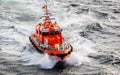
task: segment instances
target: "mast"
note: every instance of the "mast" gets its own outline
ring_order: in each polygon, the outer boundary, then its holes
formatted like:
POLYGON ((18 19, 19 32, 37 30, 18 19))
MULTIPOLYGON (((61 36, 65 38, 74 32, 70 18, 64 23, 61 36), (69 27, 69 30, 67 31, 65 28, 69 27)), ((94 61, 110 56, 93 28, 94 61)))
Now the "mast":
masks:
POLYGON ((50 14, 48 10, 48 7, 47 0, 44 0, 46 4, 42 7, 43 11, 45 12, 44 17, 45 17, 45 21, 48 20, 50 20, 50 15, 48 14, 50 14))
POLYGON ((51 18, 50 16, 51 14, 48 9, 48 4, 47 0, 43 0, 45 1, 45 5, 42 7, 43 13, 44 11, 44 16, 40 17, 39 19, 45 18, 44 21, 50 21, 55 19, 56 18, 51 18))

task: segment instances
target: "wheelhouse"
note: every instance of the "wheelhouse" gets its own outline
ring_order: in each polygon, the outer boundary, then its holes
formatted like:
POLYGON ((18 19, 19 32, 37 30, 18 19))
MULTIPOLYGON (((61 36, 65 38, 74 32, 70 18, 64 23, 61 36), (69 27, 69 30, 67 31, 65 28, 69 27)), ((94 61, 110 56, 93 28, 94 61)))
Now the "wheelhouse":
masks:
POLYGON ((61 30, 59 26, 55 26, 50 28, 44 27, 42 29, 38 29, 40 30, 36 32, 40 32, 38 33, 42 36, 49 36, 60 35, 62 32, 62 28, 61 30))

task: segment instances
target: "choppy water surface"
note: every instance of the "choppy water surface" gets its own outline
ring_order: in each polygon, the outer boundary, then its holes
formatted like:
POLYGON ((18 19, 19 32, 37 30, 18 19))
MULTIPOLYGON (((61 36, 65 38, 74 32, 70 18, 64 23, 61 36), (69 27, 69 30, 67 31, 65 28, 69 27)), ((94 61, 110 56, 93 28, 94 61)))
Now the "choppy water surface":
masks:
POLYGON ((55 16, 57 21, 63 29, 63 34, 67 41, 71 43, 74 49, 74 50, 70 57, 64 62, 66 63, 61 62, 62 66, 57 65, 55 64, 59 61, 50 59, 46 54, 39 54, 39 53, 35 51, 35 49, 29 41, 29 37, 34 31, 35 25, 39 22, 38 18, 43 14, 41 8, 43 4, 44 6, 44 1, 40 0, 21 0, 23 1, 17 0, 0 0, 0 75, 120 75, 120 42, 120 1, 118 0, 64 0, 49 0, 49 8, 53 14, 53 16, 55 16))

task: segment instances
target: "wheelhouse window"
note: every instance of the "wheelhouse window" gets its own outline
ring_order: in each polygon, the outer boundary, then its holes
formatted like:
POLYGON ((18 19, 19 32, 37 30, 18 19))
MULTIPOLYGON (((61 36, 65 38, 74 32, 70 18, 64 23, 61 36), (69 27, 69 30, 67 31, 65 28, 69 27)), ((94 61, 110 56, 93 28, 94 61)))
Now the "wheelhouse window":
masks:
POLYGON ((50 35, 49 34, 49 29, 47 28, 42 28, 41 35, 46 36, 50 35))
POLYGON ((54 32, 50 32, 50 35, 54 35, 54 32))
POLYGON ((48 36, 49 34, 49 32, 42 32, 43 37, 44 36, 48 36))
POLYGON ((46 36, 50 36, 48 35, 52 36, 50 35, 56 35, 61 34, 61 31, 54 31, 56 32, 52 31, 54 32, 40 32, 41 35, 46 36))
POLYGON ((61 33, 61 31, 55 31, 55 33, 56 35, 61 33))

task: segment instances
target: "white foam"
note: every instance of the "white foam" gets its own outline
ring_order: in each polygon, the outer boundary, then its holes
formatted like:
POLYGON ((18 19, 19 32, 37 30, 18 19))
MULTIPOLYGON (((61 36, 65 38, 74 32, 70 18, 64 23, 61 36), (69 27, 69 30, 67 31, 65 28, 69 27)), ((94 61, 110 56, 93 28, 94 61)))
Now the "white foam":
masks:
POLYGON ((32 53, 28 52, 24 52, 22 58, 21 56, 22 61, 26 61, 26 62, 22 64, 24 65, 37 65, 41 67, 42 68, 49 69, 53 68, 55 64, 56 64, 58 60, 55 60, 51 58, 46 54, 41 54, 35 51, 32 53))
POLYGON ((76 66, 80 66, 82 62, 83 63, 86 62, 90 62, 92 61, 88 58, 88 54, 91 53, 95 52, 96 51, 92 50, 93 44, 92 43, 90 44, 87 40, 87 42, 80 44, 79 45, 76 41, 76 45, 74 42, 73 45, 73 49, 74 47, 73 51, 70 56, 66 61, 68 64, 76 66))
POLYGON ((91 48, 95 46, 95 44, 89 40, 84 38, 80 36, 79 32, 81 27, 90 23, 91 22, 92 22, 91 18, 90 16, 82 15, 81 14, 78 18, 75 14, 74 16, 69 17, 61 21, 62 27, 65 29, 63 35, 64 33, 64 36, 69 43, 70 41, 70 43, 73 47, 73 51, 70 56, 66 61, 68 64, 76 66, 80 66, 81 64, 82 63, 87 62, 91 62, 91 61, 88 57, 89 54, 91 53, 95 53, 95 51, 91 48), (75 24, 74 25, 70 26, 71 24, 75 24))

